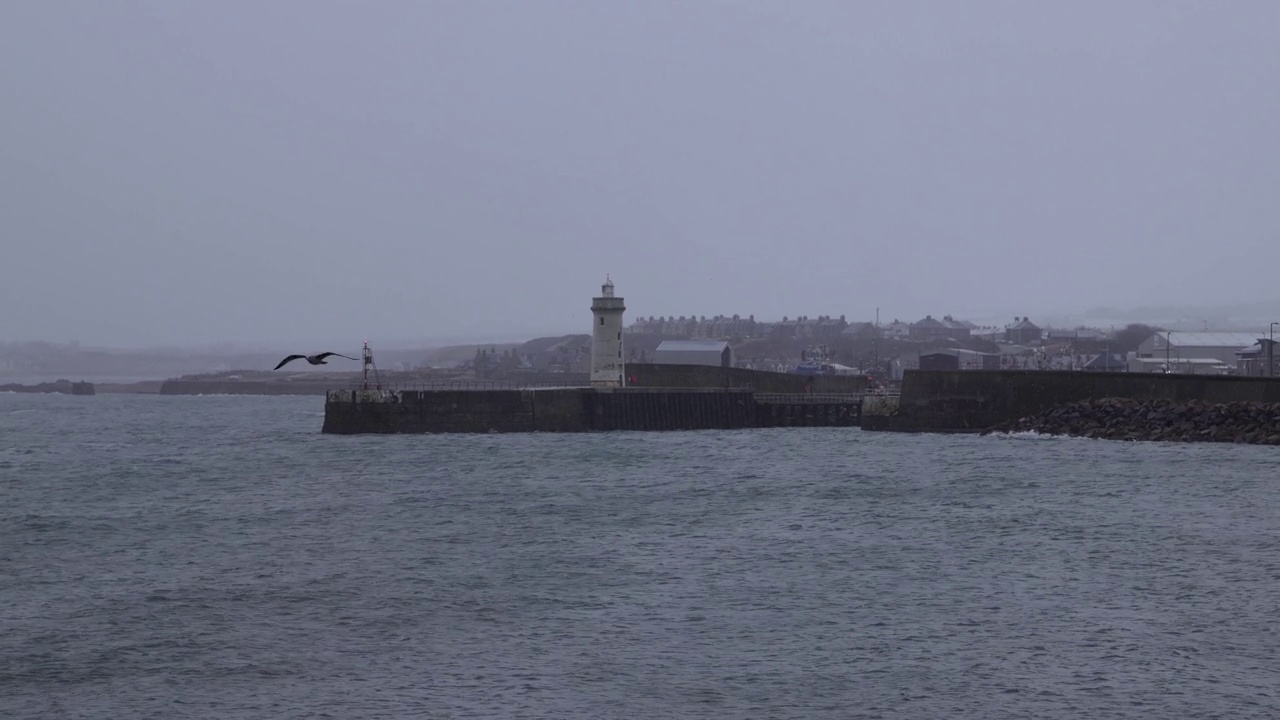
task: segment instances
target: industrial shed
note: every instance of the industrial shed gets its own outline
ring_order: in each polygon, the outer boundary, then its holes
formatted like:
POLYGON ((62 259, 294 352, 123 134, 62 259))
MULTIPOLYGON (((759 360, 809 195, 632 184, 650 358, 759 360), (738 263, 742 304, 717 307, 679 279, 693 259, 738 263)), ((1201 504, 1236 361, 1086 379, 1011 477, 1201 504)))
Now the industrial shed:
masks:
POLYGON ((1238 364, 1238 351, 1256 343, 1266 333, 1256 332, 1162 332, 1155 333, 1140 344, 1136 352, 1129 359, 1129 369, 1133 372, 1224 373, 1234 370, 1238 364))
POLYGON ((922 353, 919 357, 919 370, 989 370, 1000 369, 1000 355, 983 353, 961 349, 951 349, 927 353, 922 353))
POLYGON ((728 342, 722 341, 689 341, 665 340, 655 349, 654 362, 660 364, 698 365, 721 367, 733 367, 733 354, 728 342))

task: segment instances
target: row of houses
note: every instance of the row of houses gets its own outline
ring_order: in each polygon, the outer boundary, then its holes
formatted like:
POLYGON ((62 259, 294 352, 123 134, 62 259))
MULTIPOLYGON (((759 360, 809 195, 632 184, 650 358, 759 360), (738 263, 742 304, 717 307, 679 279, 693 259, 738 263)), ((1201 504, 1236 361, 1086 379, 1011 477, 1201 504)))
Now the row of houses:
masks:
POLYGON ((757 321, 752 314, 744 318, 738 315, 709 317, 703 316, 652 316, 636 318, 627 329, 627 333, 660 335, 673 338, 718 340, 735 339, 790 338, 819 340, 836 338, 853 326, 870 326, 866 323, 849 323, 844 316, 834 317, 825 315, 816 317, 802 316, 794 318, 784 317, 781 321, 769 322, 757 321))
POLYGON ((927 342, 939 340, 964 340, 970 338, 973 330, 979 328, 975 324, 965 321, 958 321, 949 315, 937 320, 928 314, 926 317, 908 326, 906 339, 916 341, 927 342))
POLYGON ((1102 330, 1087 328, 1064 329, 1058 328, 1042 328, 1031 321, 1029 317, 1016 316, 1010 324, 1002 326, 978 326, 971 322, 955 319, 948 315, 940 319, 929 316, 914 323, 906 323, 896 320, 883 329, 883 337, 896 339, 927 342, 942 340, 963 340, 971 338, 1032 347, 1047 345, 1075 344, 1104 341, 1106 334, 1102 330))
POLYGON ((652 316, 636 318, 627 329, 628 333, 657 335, 672 338, 699 340, 755 339, 768 338, 823 341, 839 338, 882 338, 924 342, 950 339, 960 341, 978 337, 1022 343, 1039 343, 1044 332, 1025 318, 1016 318, 1016 323, 1004 328, 983 328, 969 321, 958 320, 949 315, 937 319, 930 315, 913 323, 896 320, 883 326, 867 322, 849 322, 845 316, 802 316, 771 322, 757 321, 752 314, 746 317, 717 315, 709 318, 705 316, 652 316))

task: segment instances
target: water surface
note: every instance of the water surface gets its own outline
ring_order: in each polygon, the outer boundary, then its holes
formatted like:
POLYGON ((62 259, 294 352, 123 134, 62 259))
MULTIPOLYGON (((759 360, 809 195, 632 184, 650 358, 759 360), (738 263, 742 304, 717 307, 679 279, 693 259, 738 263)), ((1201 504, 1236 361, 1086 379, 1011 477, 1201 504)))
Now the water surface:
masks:
POLYGON ((1280 450, 1266 447, 1130 443, 1048 438, 865 434, 855 429, 779 429, 726 432, 338 437, 321 435, 322 398, 42 396, 0 394, 0 687, 7 718, 504 717, 587 718, 1107 718, 1279 716, 1280 450))

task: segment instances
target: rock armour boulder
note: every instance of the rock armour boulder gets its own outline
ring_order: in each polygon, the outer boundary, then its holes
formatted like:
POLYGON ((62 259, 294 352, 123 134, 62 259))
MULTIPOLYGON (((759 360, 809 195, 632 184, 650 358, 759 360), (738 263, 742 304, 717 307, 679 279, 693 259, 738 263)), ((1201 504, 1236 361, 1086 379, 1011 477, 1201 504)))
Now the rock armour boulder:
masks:
POLYGON ((1211 403, 1202 401, 1140 400, 1125 398, 1099 398, 1063 404, 1038 414, 985 430, 983 434, 994 432, 1033 432, 1103 439, 1184 442, 1219 442, 1280 445, 1280 403, 1255 403, 1251 402, 1211 403))

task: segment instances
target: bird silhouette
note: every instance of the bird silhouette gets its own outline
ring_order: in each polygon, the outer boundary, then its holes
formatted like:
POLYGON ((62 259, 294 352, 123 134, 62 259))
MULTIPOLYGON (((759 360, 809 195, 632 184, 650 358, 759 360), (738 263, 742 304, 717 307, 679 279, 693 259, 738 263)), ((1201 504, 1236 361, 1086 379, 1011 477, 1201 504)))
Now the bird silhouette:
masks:
POLYGON ((342 357, 347 359, 356 360, 356 358, 347 356, 332 352, 326 352, 315 355, 310 355, 294 354, 286 357, 273 369, 277 370, 290 362, 300 359, 305 359, 310 365, 322 365, 327 364, 326 359, 332 356, 342 357))

